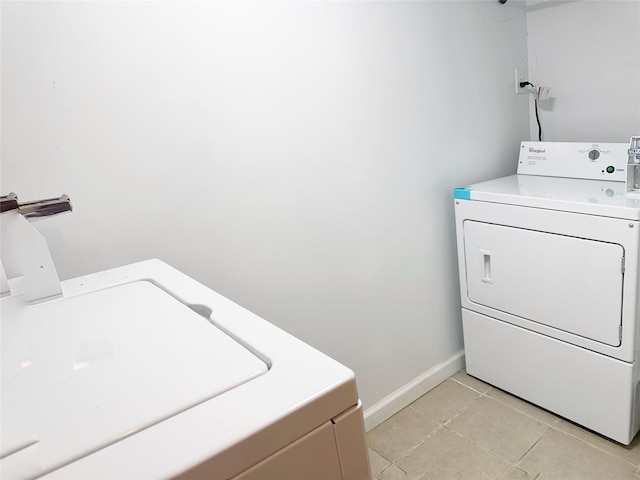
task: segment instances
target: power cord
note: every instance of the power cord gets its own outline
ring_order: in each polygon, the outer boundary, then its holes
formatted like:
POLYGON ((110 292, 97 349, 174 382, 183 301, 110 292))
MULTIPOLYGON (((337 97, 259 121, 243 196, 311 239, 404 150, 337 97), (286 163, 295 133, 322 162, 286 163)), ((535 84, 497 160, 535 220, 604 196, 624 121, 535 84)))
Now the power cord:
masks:
MULTIPOLYGON (((542 141, 542 132, 541 125, 539 117, 538 108, 538 100, 534 95, 534 101, 536 118, 538 126, 538 135, 539 141, 542 141)), ((529 82, 520 82, 520 87, 522 88, 526 86, 531 86, 535 91, 535 85, 529 82)))

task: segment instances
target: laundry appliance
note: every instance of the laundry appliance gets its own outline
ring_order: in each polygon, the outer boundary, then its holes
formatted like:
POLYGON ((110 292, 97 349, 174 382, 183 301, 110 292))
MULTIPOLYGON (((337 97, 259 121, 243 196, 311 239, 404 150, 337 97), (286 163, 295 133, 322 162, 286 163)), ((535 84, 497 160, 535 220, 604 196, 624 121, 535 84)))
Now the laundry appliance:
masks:
POLYGON ((640 428, 640 403, 638 362, 640 306, 639 293, 640 197, 627 192, 626 169, 629 145, 624 143, 521 142, 517 174, 456 189, 454 195, 464 343, 467 373, 623 444, 629 444, 640 428))
POLYGON ((149 478, 264 480, 358 480, 371 479, 360 403, 353 371, 159 260, 150 260, 59 282, 46 243, 25 217, 59 212, 69 198, 21 206, 12 194, 2 198, 2 258, 1 379, 0 468, 4 479, 120 479, 149 478))

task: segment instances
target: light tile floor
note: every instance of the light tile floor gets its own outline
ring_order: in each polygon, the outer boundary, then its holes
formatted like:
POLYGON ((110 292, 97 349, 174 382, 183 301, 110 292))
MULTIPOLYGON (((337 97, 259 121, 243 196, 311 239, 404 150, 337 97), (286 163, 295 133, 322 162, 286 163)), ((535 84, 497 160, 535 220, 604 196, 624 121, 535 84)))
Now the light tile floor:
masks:
POLYGON ((640 480, 640 435, 627 447, 583 429, 544 410, 475 379, 462 370, 371 431, 367 435, 372 471, 376 480, 452 479, 457 480, 477 479, 532 480, 620 480, 625 479, 640 480))

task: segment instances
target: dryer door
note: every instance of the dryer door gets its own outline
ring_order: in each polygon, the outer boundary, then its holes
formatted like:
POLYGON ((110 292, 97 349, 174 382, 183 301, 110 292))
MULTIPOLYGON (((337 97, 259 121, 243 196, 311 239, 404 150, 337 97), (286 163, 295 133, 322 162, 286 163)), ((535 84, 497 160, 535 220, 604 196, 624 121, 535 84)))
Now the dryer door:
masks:
POLYGON ((622 316, 623 261, 624 251, 620 245, 604 242, 467 220, 464 224, 465 260, 468 299, 472 302, 612 346, 620 346, 620 328, 622 316))

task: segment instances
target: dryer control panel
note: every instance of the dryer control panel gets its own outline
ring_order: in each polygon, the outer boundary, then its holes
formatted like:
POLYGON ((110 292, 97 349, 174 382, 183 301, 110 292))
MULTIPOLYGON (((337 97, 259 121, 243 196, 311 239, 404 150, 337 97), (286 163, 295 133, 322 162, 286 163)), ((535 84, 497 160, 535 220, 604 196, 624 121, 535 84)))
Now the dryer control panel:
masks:
POLYGON ((604 180, 626 182, 626 170, 628 143, 551 142, 539 142, 523 141, 521 144, 517 174, 569 178, 604 180))

